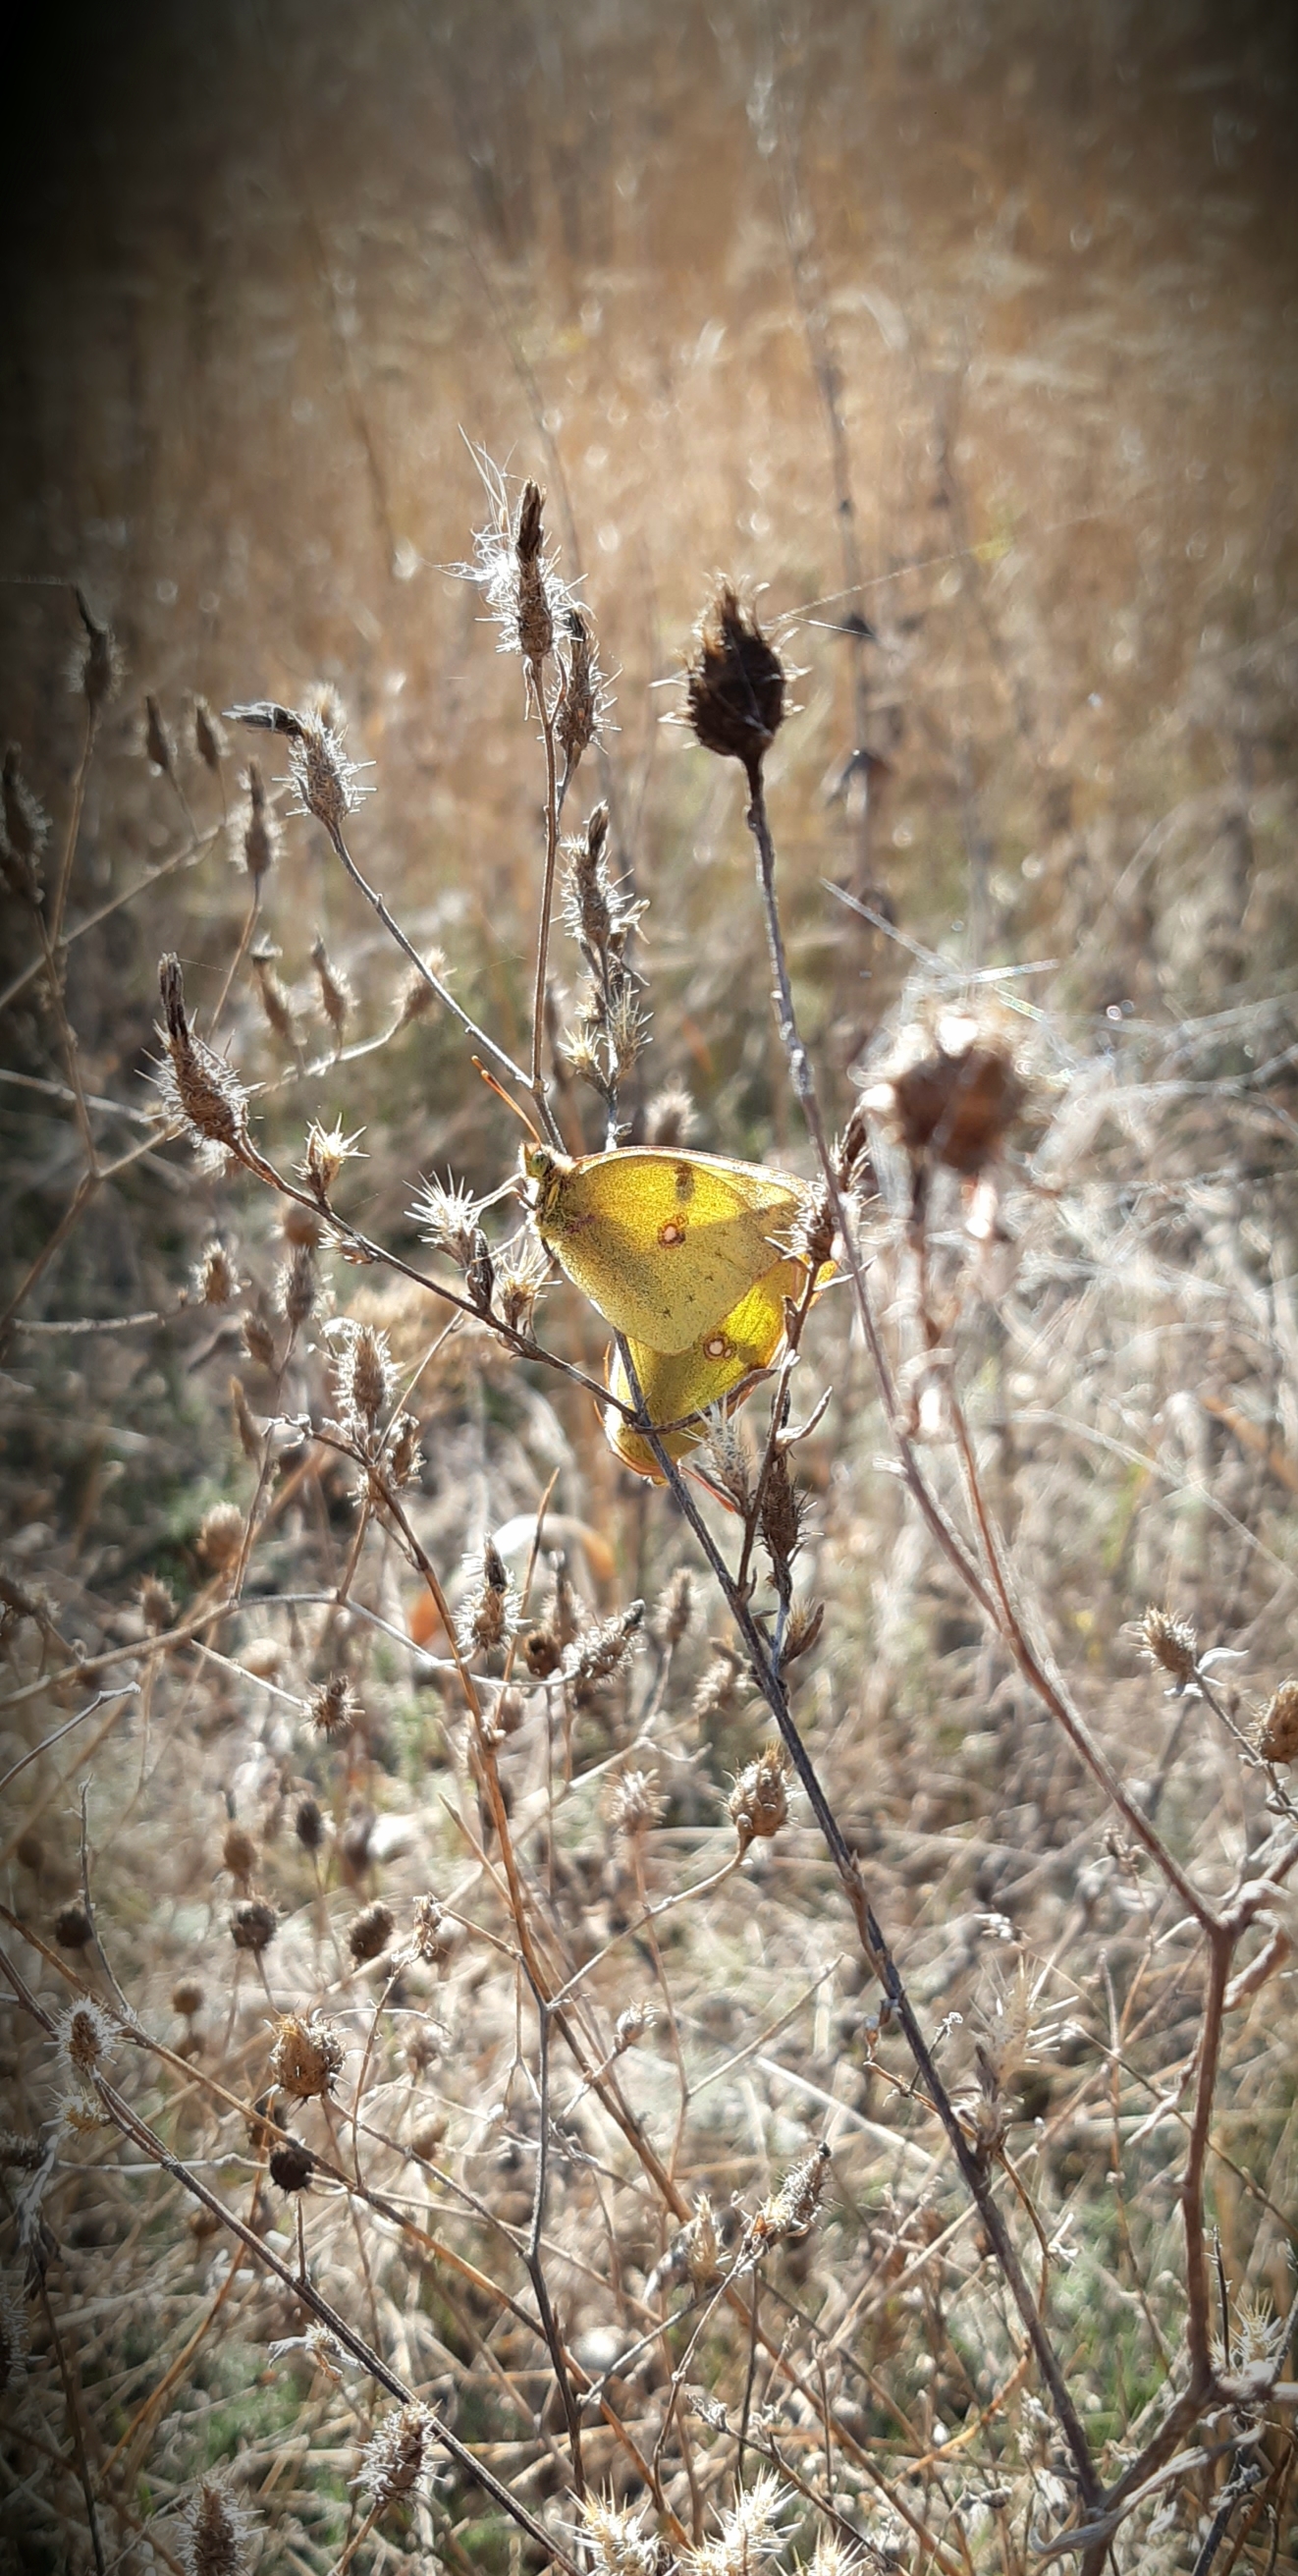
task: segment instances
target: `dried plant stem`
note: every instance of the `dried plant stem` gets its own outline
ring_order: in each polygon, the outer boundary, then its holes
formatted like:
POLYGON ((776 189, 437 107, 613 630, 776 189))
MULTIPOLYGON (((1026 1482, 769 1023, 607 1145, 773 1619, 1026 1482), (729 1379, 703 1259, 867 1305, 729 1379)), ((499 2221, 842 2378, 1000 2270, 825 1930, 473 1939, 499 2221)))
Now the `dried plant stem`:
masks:
POLYGON ((540 1112, 546 1113, 546 1089, 543 1072, 547 964, 558 845, 558 807, 553 714, 546 701, 543 666, 528 664, 528 678, 542 725, 546 770, 545 833, 546 839, 543 881, 539 913, 532 1016, 530 1090, 540 1112))
POLYGON ((64 2395, 65 2412, 78 2478, 82 2488, 97 2576, 107 2576, 107 2567, 99 2525, 95 2491, 86 2454, 79 2395, 64 2350, 44 2277, 41 2272, 38 2285, 40 2300, 64 2395))
MULTIPOLYGON (((262 889, 259 881, 254 888, 235 951, 225 977, 212 1017, 207 1034, 209 1042, 215 1036, 234 982, 252 939, 260 914, 262 889)), ((300 1064, 297 1069, 300 1074, 304 1069, 300 1064)))
POLYGON ((56 949, 60 941, 68 892, 77 849, 89 773, 98 732, 99 708, 87 699, 82 745, 73 782, 72 796, 62 850, 49 913, 48 938, 51 947, 56 949))

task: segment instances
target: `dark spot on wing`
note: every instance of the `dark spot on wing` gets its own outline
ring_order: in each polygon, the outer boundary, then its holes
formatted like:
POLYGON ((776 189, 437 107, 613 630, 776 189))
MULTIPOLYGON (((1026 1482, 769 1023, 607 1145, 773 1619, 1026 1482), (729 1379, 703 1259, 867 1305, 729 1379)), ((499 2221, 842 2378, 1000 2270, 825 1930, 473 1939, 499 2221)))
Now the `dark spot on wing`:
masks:
POLYGON ((675 1192, 678 1200, 687 1203, 694 1193, 696 1182, 694 1170, 688 1162, 677 1163, 674 1176, 675 1192))

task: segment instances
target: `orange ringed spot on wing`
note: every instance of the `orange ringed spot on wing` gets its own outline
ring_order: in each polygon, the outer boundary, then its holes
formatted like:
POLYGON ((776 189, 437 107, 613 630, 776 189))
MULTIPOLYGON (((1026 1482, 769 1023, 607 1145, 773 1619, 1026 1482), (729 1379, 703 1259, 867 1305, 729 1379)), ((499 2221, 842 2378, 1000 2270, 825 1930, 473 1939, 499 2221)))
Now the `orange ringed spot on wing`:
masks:
POLYGON ((707 1338, 703 1346, 704 1357, 715 1362, 724 1360, 731 1356, 734 1346, 723 1333, 714 1333, 707 1338))
POLYGON ((680 1245, 685 1239, 685 1226, 674 1220, 666 1220, 658 1231, 658 1242, 664 1249, 680 1245))

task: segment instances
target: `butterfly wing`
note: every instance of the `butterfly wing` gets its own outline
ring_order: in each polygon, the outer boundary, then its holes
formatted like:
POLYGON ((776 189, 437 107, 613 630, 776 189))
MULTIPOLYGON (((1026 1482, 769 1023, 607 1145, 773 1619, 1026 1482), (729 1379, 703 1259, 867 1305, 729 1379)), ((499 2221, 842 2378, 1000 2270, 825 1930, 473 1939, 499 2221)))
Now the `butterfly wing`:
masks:
POLYGON ((768 1270, 806 1195, 801 1184, 787 1175, 721 1158, 626 1147, 565 1168, 538 1218, 541 1233, 570 1277, 617 1331, 660 1355, 683 1354, 723 1321, 768 1270))
MULTIPOLYGON (((799 1297, 807 1279, 804 1265, 793 1258, 776 1261, 724 1318, 683 1351, 664 1355, 628 1339, 632 1361, 648 1413, 655 1425, 676 1426, 663 1431, 662 1444, 670 1458, 679 1459, 707 1435, 707 1420, 689 1418, 722 1401, 730 1408, 744 1400, 775 1359, 783 1339, 785 1299, 799 1297)), ((632 1470, 661 1482, 661 1471, 647 1442, 610 1406, 604 1415, 606 1435, 618 1456, 632 1470)), ((630 1386, 616 1348, 608 1356, 609 1391, 624 1403, 632 1401, 630 1386)))

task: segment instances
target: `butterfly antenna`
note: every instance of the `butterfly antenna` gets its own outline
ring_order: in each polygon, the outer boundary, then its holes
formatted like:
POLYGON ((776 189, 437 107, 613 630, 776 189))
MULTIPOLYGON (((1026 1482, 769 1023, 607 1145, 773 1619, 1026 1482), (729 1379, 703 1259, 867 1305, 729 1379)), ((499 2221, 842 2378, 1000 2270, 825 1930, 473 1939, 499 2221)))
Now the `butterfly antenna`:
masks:
POLYGON ((537 1146, 544 1145, 544 1140, 530 1115, 512 1095, 507 1092, 496 1078, 477 1056, 473 1056, 472 1062, 484 1082, 527 1129, 537 1146))

